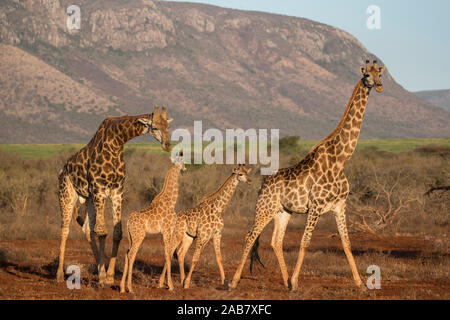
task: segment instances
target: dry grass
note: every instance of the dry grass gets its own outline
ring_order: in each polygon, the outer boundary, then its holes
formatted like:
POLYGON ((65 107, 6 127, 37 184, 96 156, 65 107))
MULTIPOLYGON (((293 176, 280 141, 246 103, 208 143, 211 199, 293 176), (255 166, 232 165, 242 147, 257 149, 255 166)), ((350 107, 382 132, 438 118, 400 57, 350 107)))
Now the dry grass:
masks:
MULTIPOLYGON (((394 211, 407 198, 418 198, 404 207, 383 227, 376 230, 380 238, 376 238, 355 227, 351 228, 351 239, 360 274, 364 276, 367 266, 375 264, 381 267, 384 291, 365 293, 353 289, 350 271, 338 237, 332 237, 336 232, 334 217, 329 214, 322 217, 316 230, 301 273, 299 294, 290 295, 283 289, 277 261, 270 246, 271 226, 265 229, 261 238, 261 257, 266 266, 264 271, 251 276, 245 269, 242 284, 233 294, 217 289, 219 276, 212 245, 208 245, 193 276, 194 291, 185 292, 178 288, 174 296, 155 289, 163 263, 163 249, 161 236, 150 236, 141 247, 136 264, 134 280, 137 286, 137 293, 133 298, 177 299, 186 298, 201 299, 207 297, 217 299, 241 298, 274 299, 392 298, 397 299, 422 298, 448 298, 450 261, 448 257, 449 242, 448 233, 450 200, 448 191, 437 191, 425 196, 430 186, 448 185, 450 172, 447 150, 430 147, 394 154, 371 148, 357 151, 345 170, 351 186, 348 214, 349 221, 359 218, 357 211, 367 207, 373 209, 365 212, 368 226, 375 226, 380 219, 374 211, 385 213, 390 207, 382 188, 391 190, 390 201, 394 211)), ((70 153, 63 152, 47 159, 24 159, 0 150, 0 265, 7 275, 42 279, 36 281, 48 281, 45 292, 39 293, 38 298, 58 298, 62 290, 52 288, 57 262, 60 216, 57 198, 57 174, 70 153)), ((167 171, 171 164, 168 155, 131 150, 126 150, 127 176, 125 188, 123 216, 125 222, 129 212, 146 206, 161 189, 167 171)), ((222 248, 227 279, 231 277, 239 261, 245 236, 253 220, 257 192, 262 178, 254 172, 252 185, 240 184, 224 215, 225 224, 222 248)), ((180 179, 180 192, 177 209, 181 210, 192 206, 204 196, 216 190, 231 172, 232 166, 213 165, 209 166, 190 166, 180 179)), ((82 265, 83 283, 86 289, 83 294, 71 293, 70 298, 122 298, 115 290, 101 291, 96 286, 97 277, 89 246, 77 225, 72 223, 66 263, 82 265)), ((298 248, 305 222, 305 216, 293 216, 288 227, 284 246, 286 262, 291 272, 298 255, 298 248)), ((302 155, 283 154, 281 160, 282 166, 295 163, 302 155)), ((128 245, 125 238, 119 251, 118 270, 123 268, 123 256, 128 245)), ((7 282, 0 293, 9 298, 30 296, 25 293, 15 295, 9 291, 7 282)), ((111 205, 107 205, 107 222, 112 232, 111 205)), ((174 264, 174 279, 178 280, 178 267, 174 264)), ((109 254, 111 244, 108 236, 107 249, 109 254)), ((189 265, 193 249, 186 259, 189 265)))
MULTIPOLYGON (((450 202, 448 191, 437 191, 426 197, 425 192, 431 187, 448 184, 450 180, 450 164, 448 160, 448 153, 429 147, 414 151, 395 154, 380 151, 374 148, 368 148, 356 152, 345 171, 351 186, 348 215, 350 223, 358 218, 357 212, 370 208, 365 214, 368 224, 376 225, 380 219, 376 213, 385 213, 390 209, 397 212, 380 228, 380 232, 388 234, 437 235, 447 234, 449 221, 448 210, 450 202), (388 200, 384 190, 390 191, 388 200)), ((62 152, 47 159, 24 159, 9 153, 0 151, 0 239, 58 239, 60 218, 57 196, 57 175, 70 152, 62 152)), ((123 214, 125 221, 129 212, 147 206, 160 191, 167 171, 171 164, 167 154, 151 154, 130 149, 125 152, 125 160, 127 164, 127 175, 124 197, 123 214)), ((204 196, 215 191, 230 173, 233 166, 221 165, 193 165, 180 177, 180 192, 177 210, 192 207, 204 196)), ((256 173, 252 174, 253 185, 240 184, 224 215, 226 225, 225 235, 243 234, 253 220, 256 197, 262 179, 256 166, 256 173)), ((319 229, 335 232, 334 219, 325 215, 319 224, 319 229)), ((281 155, 281 166, 290 165, 301 159, 301 155, 281 155)), ((292 225, 301 227, 304 223, 304 217, 297 217, 292 225)), ((107 221, 111 223, 111 207, 108 202, 107 211, 107 221)), ((75 232, 72 236, 76 238, 82 235, 73 228, 75 232)))

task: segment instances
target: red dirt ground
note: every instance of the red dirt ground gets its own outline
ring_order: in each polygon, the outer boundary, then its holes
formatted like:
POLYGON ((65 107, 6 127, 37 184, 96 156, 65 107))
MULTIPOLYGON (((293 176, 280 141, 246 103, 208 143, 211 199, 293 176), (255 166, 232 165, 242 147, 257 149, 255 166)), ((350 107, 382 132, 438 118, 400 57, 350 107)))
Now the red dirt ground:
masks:
MULTIPOLYGON (((367 280, 366 268, 373 263, 381 267, 381 290, 360 290, 353 283, 350 270, 338 237, 318 233, 314 236, 300 275, 298 292, 290 293, 282 284, 281 275, 276 258, 270 246, 270 235, 266 235, 261 238, 260 254, 266 269, 259 267, 251 276, 246 263, 241 281, 237 289, 232 291, 224 290, 219 282, 219 274, 212 245, 208 244, 193 274, 191 289, 184 290, 180 287, 177 263, 173 268, 173 277, 176 287, 173 292, 156 288, 163 261, 161 237, 153 237, 146 239, 138 255, 134 271, 134 294, 120 294, 118 287, 122 273, 123 263, 123 256, 128 245, 126 239, 122 242, 118 259, 115 286, 102 288, 98 287, 94 262, 89 245, 86 240, 69 240, 66 253, 66 265, 75 264, 81 266, 83 280, 81 290, 69 290, 64 283, 56 283, 55 276, 59 244, 59 240, 32 240, 0 241, 0 299, 284 299, 450 299, 449 261, 447 241, 440 239, 433 240, 415 237, 389 237, 378 239, 371 236, 356 234, 351 235, 352 247, 363 283, 367 280)), ((239 260, 243 244, 243 238, 235 236, 224 237, 222 244, 222 252, 227 279, 231 279, 239 260)), ((286 261, 291 274, 297 257, 300 235, 286 236, 284 245, 286 261)), ((186 260, 189 265, 193 249, 192 247, 186 260)))

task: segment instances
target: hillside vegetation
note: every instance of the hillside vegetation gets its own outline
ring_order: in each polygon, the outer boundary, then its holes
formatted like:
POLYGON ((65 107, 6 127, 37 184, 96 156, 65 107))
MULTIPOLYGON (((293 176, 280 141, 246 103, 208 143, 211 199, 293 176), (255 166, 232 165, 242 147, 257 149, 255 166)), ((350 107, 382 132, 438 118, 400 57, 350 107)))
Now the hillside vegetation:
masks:
MULTIPOLYGON (((168 106, 170 116, 175 118, 172 127, 192 128, 194 120, 203 120, 203 128, 279 128, 281 136, 298 135, 306 139, 319 139, 327 135, 339 122, 356 83, 361 77, 359 69, 366 59, 381 59, 369 51, 355 38, 342 30, 306 19, 265 13, 234 10, 200 4, 163 1, 135 0, 81 0, 77 2, 81 9, 81 30, 67 31, 65 10, 72 2, 65 0, 46 0, 24 1, 9 0, 0 2, 0 137, 0 143, 57 143, 80 142, 90 138, 106 115, 149 113, 155 104, 168 106)), ((371 93, 361 136, 365 138, 418 138, 450 136, 450 112, 434 106, 402 88, 392 77, 387 70, 382 80, 386 90, 381 94, 371 93)))

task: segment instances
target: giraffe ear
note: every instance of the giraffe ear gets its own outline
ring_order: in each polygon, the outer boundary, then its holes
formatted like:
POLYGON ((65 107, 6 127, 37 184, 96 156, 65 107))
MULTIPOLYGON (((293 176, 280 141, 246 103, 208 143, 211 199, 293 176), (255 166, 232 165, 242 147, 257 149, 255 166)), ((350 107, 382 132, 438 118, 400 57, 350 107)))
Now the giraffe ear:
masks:
POLYGON ((174 119, 173 118, 169 118, 168 120, 167 118, 167 123, 170 124, 174 119))
POLYGON ((364 67, 360 67, 361 74, 365 75, 364 74, 366 73, 366 69, 364 67))
POLYGON ((150 125, 150 122, 148 118, 140 118, 136 120, 136 123, 138 123, 147 127, 150 125))
POLYGON ((249 174, 252 170, 252 168, 250 168, 246 170, 247 174, 249 174))
POLYGON ((385 71, 386 67, 385 66, 381 66, 380 68, 379 66, 379 75, 380 75, 385 71))

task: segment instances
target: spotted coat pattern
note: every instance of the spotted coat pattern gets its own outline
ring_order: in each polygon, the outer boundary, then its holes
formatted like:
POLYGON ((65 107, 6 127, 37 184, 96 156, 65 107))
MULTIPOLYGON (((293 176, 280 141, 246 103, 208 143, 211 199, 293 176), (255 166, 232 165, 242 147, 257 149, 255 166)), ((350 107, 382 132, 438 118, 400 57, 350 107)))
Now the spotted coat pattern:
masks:
MULTIPOLYGON (((181 281, 185 288, 189 288, 192 274, 198 261, 202 251, 211 238, 213 239, 214 247, 221 278, 221 283, 225 284, 225 274, 223 268, 222 257, 220 249, 220 243, 224 224, 222 215, 232 197, 237 186, 240 181, 249 183, 250 185, 251 181, 248 175, 252 169, 247 169, 242 164, 239 167, 234 169, 233 172, 216 192, 204 198, 195 208, 186 210, 179 213, 172 236, 169 254, 172 255, 176 248, 177 250, 178 261, 180 269, 181 281), (195 238, 196 244, 191 266, 187 277, 185 279, 184 264, 184 258, 195 238)), ((166 264, 161 277, 160 284, 164 279, 165 273, 168 269, 166 264)), ((167 282, 172 282, 169 278, 167 282)))
POLYGON ((168 133, 169 124, 173 119, 167 119, 166 108, 163 107, 162 112, 156 107, 154 113, 135 116, 107 117, 101 124, 94 136, 87 145, 68 159, 59 175, 59 189, 58 193, 62 219, 61 228, 61 240, 57 281, 63 281, 64 277, 63 269, 64 263, 65 246, 69 232, 69 226, 77 201, 81 203, 87 202, 88 217, 83 223, 83 230, 89 242, 98 266, 100 283, 112 284, 114 280, 115 265, 119 244, 122 237, 121 216, 121 210, 123 187, 125 176, 125 164, 123 158, 123 149, 126 142, 135 137, 148 132, 158 140, 166 151, 170 151, 170 141, 168 133), (107 234, 104 217, 105 202, 108 197, 112 200, 114 229, 112 253, 107 276, 105 271, 104 254, 105 239, 107 234), (99 240, 99 248, 96 243, 95 238, 99 240))
MULTIPOLYGON (((127 228, 130 246, 125 258, 125 264, 121 284, 121 293, 126 292, 125 284, 129 292, 133 292, 132 285, 132 271, 137 252, 143 241, 147 233, 152 234, 162 233, 163 237, 166 262, 169 266, 169 273, 171 260, 168 252, 170 239, 175 222, 177 218, 175 211, 175 206, 177 201, 179 190, 179 180, 180 170, 186 170, 183 162, 175 162, 167 174, 163 188, 161 192, 151 203, 148 207, 139 211, 135 211, 130 214, 127 223, 127 228)), ((173 291, 173 285, 169 282, 169 289, 173 291)))
MULTIPOLYGON (((355 282, 360 287, 361 281, 350 247, 345 216, 345 205, 349 190, 349 184, 344 174, 345 165, 352 155, 356 146, 360 131, 370 90, 374 86, 378 93, 384 91, 379 78, 385 67, 370 66, 367 61, 366 68, 360 68, 364 78, 359 81, 355 87, 342 119, 334 131, 327 137, 315 145, 304 159, 292 167, 281 169, 276 173, 265 178, 260 189, 256 206, 255 220, 250 230, 246 236, 243 255, 232 281, 231 288, 235 288, 239 282, 246 259, 251 249, 255 252, 261 232, 270 221, 274 220, 274 229, 271 243, 279 263, 285 286, 296 291, 298 287, 298 276, 306 250, 310 243, 312 234, 321 215, 329 211, 335 214, 338 229, 346 255, 352 271, 355 282), (290 281, 288 275, 283 253, 283 239, 287 225, 293 213, 307 214, 307 221, 301 242, 299 256, 290 281)), ((258 255, 252 254, 252 260, 258 255)))

